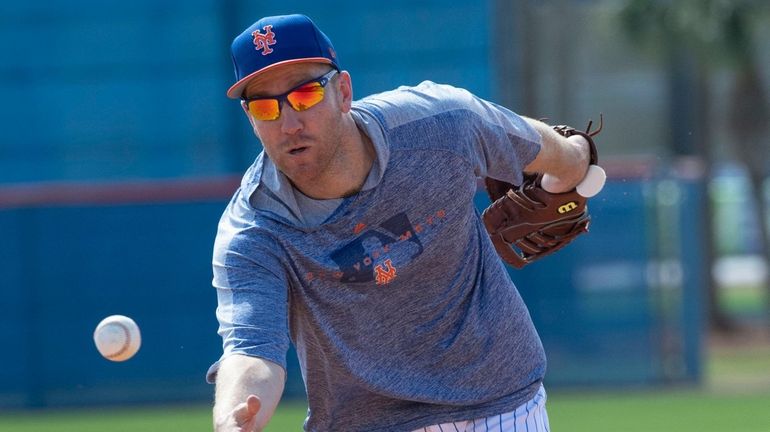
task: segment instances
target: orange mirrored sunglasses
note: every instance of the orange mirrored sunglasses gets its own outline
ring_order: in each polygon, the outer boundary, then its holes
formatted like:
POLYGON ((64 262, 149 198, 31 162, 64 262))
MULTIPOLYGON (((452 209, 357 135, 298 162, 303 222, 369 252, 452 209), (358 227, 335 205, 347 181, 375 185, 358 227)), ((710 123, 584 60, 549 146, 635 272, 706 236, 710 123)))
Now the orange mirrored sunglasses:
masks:
POLYGON ((325 87, 333 76, 338 71, 334 69, 319 77, 303 83, 280 95, 269 97, 243 98, 242 103, 251 116, 258 120, 269 121, 276 120, 280 117, 281 109, 281 102, 287 102, 294 110, 299 112, 304 111, 314 106, 323 100, 325 93, 325 87))

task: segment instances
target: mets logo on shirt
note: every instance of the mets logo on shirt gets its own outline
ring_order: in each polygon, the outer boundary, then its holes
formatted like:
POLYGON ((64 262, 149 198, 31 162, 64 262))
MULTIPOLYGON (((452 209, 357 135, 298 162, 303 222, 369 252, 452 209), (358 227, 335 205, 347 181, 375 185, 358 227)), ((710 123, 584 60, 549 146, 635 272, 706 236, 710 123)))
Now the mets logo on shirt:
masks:
POLYGON ((423 253, 424 249, 420 235, 441 225, 447 214, 445 210, 441 209, 426 215, 419 216, 412 222, 405 213, 398 213, 376 226, 370 226, 360 222, 354 224, 349 228, 357 238, 329 254, 337 268, 332 270, 309 272, 303 276, 308 283, 317 280, 332 280, 344 283, 366 283, 374 281, 378 286, 385 286, 397 279, 400 271, 410 264, 414 259, 423 253))
POLYGON ((340 270, 340 281, 344 283, 362 283, 375 281, 377 285, 384 285, 393 281, 398 275, 398 268, 410 262, 423 252, 423 246, 416 234, 415 229, 405 213, 399 213, 382 223, 377 227, 369 227, 362 230, 360 225, 356 226, 360 233, 356 239, 331 254, 331 258, 338 266, 340 270))

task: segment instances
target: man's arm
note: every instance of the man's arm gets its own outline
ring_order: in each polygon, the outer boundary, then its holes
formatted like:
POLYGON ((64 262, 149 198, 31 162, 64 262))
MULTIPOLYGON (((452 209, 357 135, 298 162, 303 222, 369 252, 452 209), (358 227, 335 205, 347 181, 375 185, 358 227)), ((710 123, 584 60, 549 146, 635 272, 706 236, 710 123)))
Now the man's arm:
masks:
POLYGON ((283 368, 272 362, 260 358, 241 355, 231 355, 221 362, 217 375, 216 382, 215 405, 213 410, 214 428, 216 432, 248 432, 261 431, 271 418, 277 406, 283 392, 285 380, 285 372, 283 368))
POLYGON ((547 192, 557 193, 570 191, 584 178, 588 168, 590 159, 590 151, 588 142, 583 136, 575 135, 567 138, 554 131, 552 127, 540 121, 524 117, 526 121, 538 131, 542 138, 542 146, 536 158, 525 167, 525 172, 538 173, 545 173, 542 182, 542 186, 547 192))

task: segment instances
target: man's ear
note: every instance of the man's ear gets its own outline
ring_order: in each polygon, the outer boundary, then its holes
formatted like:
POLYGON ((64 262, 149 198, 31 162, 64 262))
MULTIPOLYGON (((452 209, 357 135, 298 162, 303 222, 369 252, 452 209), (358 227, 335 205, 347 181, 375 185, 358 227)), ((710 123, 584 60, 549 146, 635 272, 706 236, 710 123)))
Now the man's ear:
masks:
POLYGON ((339 78, 337 81, 337 87, 339 94, 339 99, 341 110, 345 113, 349 112, 351 108, 353 99, 353 95, 351 78, 350 74, 346 71, 341 71, 339 74, 339 78))

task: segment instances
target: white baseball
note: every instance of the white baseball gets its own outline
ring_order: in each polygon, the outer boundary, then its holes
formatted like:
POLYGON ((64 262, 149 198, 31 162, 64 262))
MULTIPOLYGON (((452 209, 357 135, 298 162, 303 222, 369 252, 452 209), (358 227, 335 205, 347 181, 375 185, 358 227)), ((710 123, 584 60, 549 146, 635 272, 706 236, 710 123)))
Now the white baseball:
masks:
POLYGON ((584 178, 576 187, 577 193, 583 197, 590 198, 599 193, 604 187, 606 180, 606 174, 603 168, 597 165, 590 165, 584 178))
POLYGON ((131 318, 121 315, 113 315, 105 318, 98 324, 94 332, 94 341, 97 349, 102 356, 109 360, 119 362, 127 360, 134 356, 141 346, 141 334, 138 326, 131 318))

